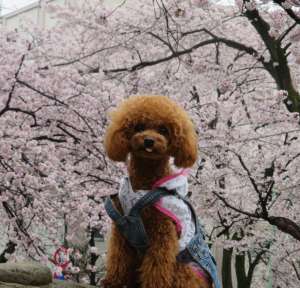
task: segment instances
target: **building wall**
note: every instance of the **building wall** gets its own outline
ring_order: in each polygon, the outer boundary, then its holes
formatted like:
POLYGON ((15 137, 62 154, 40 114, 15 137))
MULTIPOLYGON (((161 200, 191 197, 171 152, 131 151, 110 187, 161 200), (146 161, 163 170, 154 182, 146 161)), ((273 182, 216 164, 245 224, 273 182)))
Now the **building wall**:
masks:
MULTIPOLYGON (((11 13, 6 14, 1 17, 0 25, 5 28, 9 30, 14 30, 24 26, 26 21, 26 26, 35 26, 37 25, 41 27, 48 27, 54 22, 48 14, 48 18, 45 10, 41 5, 41 1, 37 1, 37 2, 26 6, 11 13)), ((49 2, 57 4, 65 4, 65 0, 50 0, 49 2)))
MULTIPOLYGON (((0 19, 0 27, 4 27, 9 30, 17 29, 25 25, 26 21, 26 26, 30 25, 34 26, 38 25, 39 27, 48 28, 54 25, 56 21, 46 10, 40 3, 46 1, 47 3, 51 3, 61 5, 66 5, 72 1, 72 3, 77 2, 79 5, 81 0, 40 0, 26 6, 13 12, 3 15, 0 19), (29 19, 29 24, 27 23, 29 19)), ((121 0, 106 0, 107 5, 114 6, 121 2, 121 0)))

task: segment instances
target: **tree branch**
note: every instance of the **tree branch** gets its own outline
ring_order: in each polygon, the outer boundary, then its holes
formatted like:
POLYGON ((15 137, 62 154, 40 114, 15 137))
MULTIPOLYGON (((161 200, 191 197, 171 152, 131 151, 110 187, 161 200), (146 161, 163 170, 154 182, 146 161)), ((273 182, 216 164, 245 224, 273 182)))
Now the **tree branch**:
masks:
POLYGON ((13 254, 15 251, 15 247, 16 249, 17 244, 11 241, 9 241, 6 245, 6 247, 0 255, 0 263, 5 263, 9 260, 6 258, 6 254, 13 254))
POLYGON ((33 118, 34 122, 35 123, 31 126, 34 127, 32 126, 37 126, 37 120, 34 112, 32 111, 22 110, 24 109, 19 108, 9 107, 8 110, 9 111, 19 112, 30 116, 33 118))
POLYGON ((249 217, 258 218, 258 219, 262 217, 261 216, 257 214, 246 211, 243 210, 235 207, 228 202, 223 196, 219 195, 216 191, 212 191, 212 193, 224 203, 226 207, 227 207, 241 214, 249 216, 249 217))
POLYGON ((265 219, 266 220, 271 224, 277 227, 281 231, 290 235, 299 241, 300 241, 300 227, 298 224, 287 218, 283 217, 270 216, 265 219))
POLYGON ((15 78, 15 80, 13 84, 9 93, 8 98, 6 102, 5 106, 0 112, 0 118, 5 112, 9 111, 9 106, 14 92, 16 87, 17 82, 17 78, 21 70, 21 68, 23 65, 25 58, 26 55, 24 54, 21 59, 19 66, 14 76, 15 78))
POLYGON ((285 8, 284 5, 281 5, 286 1, 284 0, 273 0, 273 2, 279 5, 295 22, 295 23, 300 24, 300 19, 295 13, 292 9, 288 8, 285 8))
MULTIPOLYGON (((200 33, 204 33, 210 36, 212 39, 205 40, 185 49, 176 51, 170 48, 170 44, 157 35, 152 33, 147 33, 150 35, 159 40, 169 47, 172 52, 172 54, 168 56, 164 57, 151 61, 143 61, 130 67, 125 67, 121 68, 104 70, 103 72, 107 73, 130 72, 138 70, 148 66, 153 66, 170 60, 174 58, 177 58, 183 55, 191 53, 195 50, 201 47, 212 44, 218 44, 222 43, 229 47, 246 53, 254 57, 258 57, 258 52, 254 48, 235 41, 230 39, 223 38, 216 35, 204 28, 201 29, 193 30, 181 33, 182 39, 187 36, 193 34, 200 33)), ((90 70, 91 73, 95 73, 99 72, 99 67, 90 70)), ((259 57, 258 60, 263 63, 264 63, 263 57, 259 57)))
MULTIPOLYGON (((286 90, 288 93, 288 97, 285 101, 287 108, 290 112, 300 112, 300 95, 293 83, 289 66, 287 59, 288 54, 286 54, 286 49, 281 47, 281 40, 272 38, 269 33, 270 25, 262 18, 257 9, 247 9, 245 4, 244 11, 243 13, 257 32, 261 38, 268 50, 271 56, 271 60, 267 63, 264 66, 269 73, 275 81, 279 90, 286 90), (292 104, 289 104, 289 99, 292 104)), ((244 0, 244 4, 249 3, 251 0, 244 0)), ((282 3, 285 1, 279 0, 272 0, 282 3)), ((287 30, 289 33, 289 29, 293 29, 293 25, 287 30)))
POLYGON ((67 106, 68 108, 68 105, 62 101, 58 99, 54 96, 52 96, 44 92, 39 90, 26 82, 23 81, 17 78, 16 81, 18 83, 39 94, 46 98, 58 103, 64 106, 67 106))

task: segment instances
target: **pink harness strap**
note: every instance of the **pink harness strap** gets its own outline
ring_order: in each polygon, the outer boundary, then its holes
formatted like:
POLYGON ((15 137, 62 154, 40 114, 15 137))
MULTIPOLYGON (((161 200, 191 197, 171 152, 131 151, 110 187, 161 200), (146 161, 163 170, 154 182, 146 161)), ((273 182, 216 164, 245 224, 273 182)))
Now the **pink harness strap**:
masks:
MULTIPOLYGON (((182 224, 179 218, 171 211, 164 207, 162 201, 162 197, 159 201, 154 204, 154 207, 162 213, 168 217, 174 222, 176 226, 176 230, 179 236, 181 235, 182 229, 182 224)), ((152 187, 152 189, 159 187, 164 186, 168 184, 167 182, 172 180, 177 177, 182 175, 185 176, 188 174, 188 169, 183 169, 177 173, 170 175, 167 176, 161 179, 154 183, 152 187)), ((200 278, 203 279, 211 288, 212 282, 207 272, 200 267, 200 266, 193 262, 192 262, 188 264, 196 275, 200 278)))
MULTIPOLYGON (((154 207, 162 213, 168 217, 175 223, 178 236, 180 236, 182 231, 182 224, 178 217, 171 211, 164 207, 163 208, 162 201, 162 197, 158 202, 154 204, 154 207)), ((165 183, 181 175, 182 175, 186 176, 188 173, 188 169, 183 169, 176 173, 172 174, 162 178, 154 183, 152 187, 152 189, 163 186, 165 183)))
POLYGON ((180 236, 182 231, 182 225, 180 221, 174 213, 173 213, 169 210, 164 207, 163 208, 162 201, 162 197, 159 201, 154 204, 154 207, 162 213, 171 219, 175 224, 176 225, 176 229, 178 236, 180 236))
POLYGON ((185 177, 188 173, 188 169, 183 169, 177 173, 172 174, 164 177, 157 181, 153 184, 152 189, 162 186, 162 185, 170 180, 171 180, 181 175, 185 175, 185 177))

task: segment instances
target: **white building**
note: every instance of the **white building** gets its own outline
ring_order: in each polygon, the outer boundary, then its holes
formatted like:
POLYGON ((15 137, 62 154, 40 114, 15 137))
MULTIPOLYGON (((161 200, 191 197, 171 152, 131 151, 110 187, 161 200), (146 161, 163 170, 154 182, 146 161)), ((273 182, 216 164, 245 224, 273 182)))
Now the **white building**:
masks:
MULTIPOLYGON (((62 5, 68 5, 68 3, 74 3, 75 1, 81 3, 79 2, 83 0, 38 0, 31 4, 25 6, 13 12, 0 16, 0 27, 4 27, 9 30, 14 30, 22 26, 23 26, 24 21, 28 20, 34 26, 36 25, 43 28, 48 28, 55 24, 55 18, 46 11, 45 6, 41 3, 48 3, 62 5)), ((119 0, 107 0, 106 3, 114 6, 121 2, 119 0)))
MULTIPOLYGON (((29 20, 33 25, 37 25, 41 27, 45 27, 51 25, 51 22, 54 21, 48 14, 47 16, 43 5, 41 5, 42 1, 36 1, 36 2, 25 6, 13 12, 5 14, 6 15, 1 16, 0 20, 0 24, 3 28, 3 26, 9 30, 14 30, 18 28, 23 25, 24 20, 29 20)), ((50 0, 49 2, 54 2, 58 4, 62 4, 64 5, 67 0, 50 0)))

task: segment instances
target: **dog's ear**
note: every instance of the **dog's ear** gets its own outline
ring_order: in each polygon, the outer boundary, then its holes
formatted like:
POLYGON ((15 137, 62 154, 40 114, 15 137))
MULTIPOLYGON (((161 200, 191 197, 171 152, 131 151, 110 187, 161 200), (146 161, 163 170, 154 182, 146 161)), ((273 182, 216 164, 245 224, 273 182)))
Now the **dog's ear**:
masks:
POLYGON ((112 122, 107 129, 104 141, 104 145, 108 156, 111 160, 121 162, 125 162, 128 154, 129 152, 129 143, 124 133, 124 131, 120 126, 113 122, 112 122))
POLYGON ((176 139, 174 145, 173 149, 174 163, 177 167, 182 167, 184 168, 191 167, 195 162, 197 160, 198 148, 197 136, 193 125, 188 119, 185 124, 182 128, 181 126, 175 138, 176 139))

